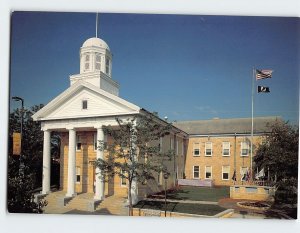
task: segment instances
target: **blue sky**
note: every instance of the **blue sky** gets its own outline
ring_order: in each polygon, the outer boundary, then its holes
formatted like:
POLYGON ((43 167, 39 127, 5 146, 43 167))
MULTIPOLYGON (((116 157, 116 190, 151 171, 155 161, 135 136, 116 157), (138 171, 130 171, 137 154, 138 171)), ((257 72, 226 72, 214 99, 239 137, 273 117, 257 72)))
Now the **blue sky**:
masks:
MULTIPOLYGON (((99 34, 101 38, 107 42, 113 54, 112 78, 120 83, 120 97, 150 111, 157 111, 161 117, 168 116, 170 120, 190 120, 218 118, 251 117, 251 85, 253 68, 274 70, 272 78, 255 82, 255 85, 264 85, 270 87, 271 94, 255 94, 255 107, 254 116, 280 116, 298 125, 299 91, 299 19, 278 17, 244 17, 132 14, 100 14, 99 34)), ((11 95, 17 95, 24 98, 26 107, 41 103, 45 104, 69 87, 69 75, 79 73, 79 49, 85 40, 95 36, 95 14, 87 13, 16 12, 12 14, 11 45, 11 95)), ((12 108, 18 107, 17 103, 12 103, 12 108)))

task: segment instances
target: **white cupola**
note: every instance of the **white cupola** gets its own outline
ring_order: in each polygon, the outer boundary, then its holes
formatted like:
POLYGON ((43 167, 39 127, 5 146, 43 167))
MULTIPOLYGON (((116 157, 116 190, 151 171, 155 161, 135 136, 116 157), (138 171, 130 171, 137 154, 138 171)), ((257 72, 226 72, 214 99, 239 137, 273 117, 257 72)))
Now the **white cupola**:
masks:
POLYGON ((110 52, 109 46, 106 43, 106 42, 99 38, 90 38, 84 42, 80 50, 80 73, 93 72, 97 72, 101 71, 107 75, 107 76, 111 77, 111 66, 112 56, 110 52))
POLYGON ((118 96, 119 92, 119 84, 112 79, 112 55, 109 47, 106 42, 99 38, 95 37, 86 40, 80 49, 80 74, 70 76, 70 82, 72 86, 75 82, 79 80, 83 80, 92 84, 110 93, 118 96))

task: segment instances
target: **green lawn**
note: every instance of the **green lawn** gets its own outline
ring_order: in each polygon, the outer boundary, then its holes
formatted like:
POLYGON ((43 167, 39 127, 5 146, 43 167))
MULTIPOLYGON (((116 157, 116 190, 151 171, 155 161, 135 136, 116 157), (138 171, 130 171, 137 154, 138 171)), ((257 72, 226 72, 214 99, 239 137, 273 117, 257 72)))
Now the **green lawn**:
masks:
MULTIPOLYGON (((172 190, 168 190, 167 197, 168 199, 179 200, 186 200, 205 201, 209 201, 218 202, 219 199, 226 198, 230 196, 230 188, 228 187, 212 187, 214 188, 206 187, 198 187, 186 186, 182 186, 178 189, 172 190)), ((156 195, 148 196, 151 198, 158 198, 163 199, 164 197, 164 192, 161 192, 156 195)))
POLYGON ((207 201, 213 201, 217 202, 219 199, 229 197, 230 195, 230 187, 212 187, 214 188, 206 187, 197 187, 185 186, 181 186, 179 189, 174 192, 172 192, 168 194, 168 198, 173 199, 186 200, 207 201))
MULTIPOLYGON (((171 202, 167 202, 167 211, 185 213, 202 215, 213 216, 227 209, 225 209, 217 205, 203 204, 193 204, 185 203, 171 202)), ((135 205, 134 208, 136 208, 151 209, 164 211, 165 210, 165 206, 164 202, 158 201, 141 201, 135 205)))

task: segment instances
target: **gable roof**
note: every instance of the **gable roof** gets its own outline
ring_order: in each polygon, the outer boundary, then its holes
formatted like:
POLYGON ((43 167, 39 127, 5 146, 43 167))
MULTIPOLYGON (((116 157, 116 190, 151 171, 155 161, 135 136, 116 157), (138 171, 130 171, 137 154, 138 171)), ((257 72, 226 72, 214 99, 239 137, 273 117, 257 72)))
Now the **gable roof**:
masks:
MULTIPOLYGON (((183 121, 175 122, 174 125, 180 129, 181 129, 189 134, 194 135, 201 135, 224 134, 235 134, 233 133, 242 134, 247 134, 251 133, 251 118, 233 118, 231 119, 219 119, 203 120, 187 121, 183 121)), ((277 120, 282 120, 282 118, 277 116, 270 116, 266 117, 254 117, 254 126, 253 133, 265 133, 270 131, 266 124, 274 122, 277 120)))
POLYGON ((106 116, 128 114, 135 114, 140 112, 141 108, 117 96, 111 94, 91 84, 81 80, 75 83, 51 101, 31 117, 36 121, 41 120, 63 119, 74 118, 87 117, 106 116), (94 112, 79 112, 74 109, 68 113, 67 109, 68 105, 72 104, 72 100, 81 93, 93 99, 94 104, 98 107, 92 111, 94 112), (101 103, 101 106, 98 105, 101 103))

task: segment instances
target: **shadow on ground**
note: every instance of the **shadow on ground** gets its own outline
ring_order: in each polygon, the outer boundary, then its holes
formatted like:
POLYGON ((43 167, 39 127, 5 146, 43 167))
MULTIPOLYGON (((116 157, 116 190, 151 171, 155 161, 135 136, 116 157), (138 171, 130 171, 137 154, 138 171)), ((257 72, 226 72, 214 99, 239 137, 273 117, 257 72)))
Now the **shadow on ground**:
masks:
POLYGON ((295 204, 295 206, 291 205, 283 204, 274 204, 270 209, 264 212, 265 216, 269 218, 278 218, 293 219, 297 219, 297 208, 295 204))
POLYGON ((94 212, 84 211, 76 209, 72 210, 69 211, 64 213, 65 214, 72 214, 87 215, 112 215, 112 213, 105 208, 98 210, 94 212))

